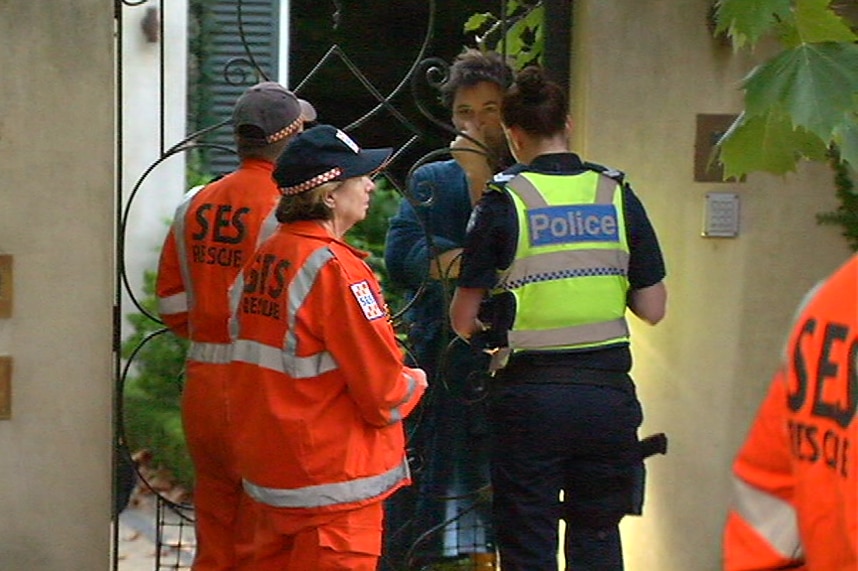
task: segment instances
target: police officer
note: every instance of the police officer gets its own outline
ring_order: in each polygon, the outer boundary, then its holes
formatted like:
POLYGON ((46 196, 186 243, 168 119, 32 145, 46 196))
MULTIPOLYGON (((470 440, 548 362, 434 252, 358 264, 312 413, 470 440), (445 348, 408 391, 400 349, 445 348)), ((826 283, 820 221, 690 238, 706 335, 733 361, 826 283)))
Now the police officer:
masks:
POLYGON ((727 519, 723 544, 725 571, 775 570, 780 569, 834 571, 858 569, 858 359, 858 255, 854 255, 823 284, 811 291, 801 308, 789 336, 782 367, 777 371, 751 430, 734 463, 734 499, 727 519))
POLYGON ((637 431, 643 416, 630 375, 631 362, 626 307, 648 324, 656 324, 664 317, 666 301, 665 272, 660 246, 642 204, 619 172, 584 162, 568 149, 568 103, 563 89, 545 78, 539 68, 531 67, 521 71, 502 102, 502 122, 511 150, 519 164, 494 177, 470 220, 459 281, 449 313, 455 332, 479 346, 488 338, 495 360, 491 402, 493 511, 503 571, 556 569, 559 517, 566 520, 565 555, 568 569, 579 571, 617 571, 623 568, 618 522, 626 513, 639 513, 643 468, 637 431))

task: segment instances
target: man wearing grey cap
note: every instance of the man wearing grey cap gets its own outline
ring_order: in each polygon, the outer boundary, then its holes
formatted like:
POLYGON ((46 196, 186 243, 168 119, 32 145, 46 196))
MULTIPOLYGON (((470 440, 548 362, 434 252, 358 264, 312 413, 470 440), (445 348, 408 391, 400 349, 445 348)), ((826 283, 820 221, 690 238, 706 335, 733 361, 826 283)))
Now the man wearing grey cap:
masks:
POLYGON ((229 414, 226 394, 231 347, 228 289, 254 250, 276 227, 274 212, 280 193, 272 178, 275 160, 295 135, 302 131, 304 122, 315 120, 315 109, 276 82, 262 82, 247 89, 234 104, 232 120, 240 167, 216 182, 190 190, 177 209, 160 257, 156 287, 159 314, 171 331, 190 340, 186 364, 186 380, 182 396, 182 416, 187 445, 195 470, 194 497, 197 548, 192 570, 197 571, 227 571, 250 569, 254 521, 253 504, 243 491, 229 441, 229 414))

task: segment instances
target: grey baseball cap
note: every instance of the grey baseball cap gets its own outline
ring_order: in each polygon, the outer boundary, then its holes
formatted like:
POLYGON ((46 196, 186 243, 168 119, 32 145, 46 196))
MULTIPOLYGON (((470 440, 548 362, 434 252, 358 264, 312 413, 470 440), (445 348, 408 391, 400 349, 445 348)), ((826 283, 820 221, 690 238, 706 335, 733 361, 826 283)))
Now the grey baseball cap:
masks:
POLYGON ((275 143, 297 132, 304 122, 314 121, 317 115, 315 109, 308 101, 300 99, 278 82, 266 81, 249 87, 237 100, 233 109, 232 119, 234 131, 247 141, 263 144, 275 143))

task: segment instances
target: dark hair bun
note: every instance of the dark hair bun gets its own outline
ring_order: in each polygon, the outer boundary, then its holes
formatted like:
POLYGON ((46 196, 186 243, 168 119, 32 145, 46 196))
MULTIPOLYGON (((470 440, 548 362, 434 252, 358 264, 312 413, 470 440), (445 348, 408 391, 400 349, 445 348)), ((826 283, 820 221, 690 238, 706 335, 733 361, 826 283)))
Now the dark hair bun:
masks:
POLYGON ((547 96, 546 89, 546 80, 540 68, 533 66, 529 66, 520 71, 517 75, 515 82, 523 98, 527 102, 532 103, 541 101, 547 96))

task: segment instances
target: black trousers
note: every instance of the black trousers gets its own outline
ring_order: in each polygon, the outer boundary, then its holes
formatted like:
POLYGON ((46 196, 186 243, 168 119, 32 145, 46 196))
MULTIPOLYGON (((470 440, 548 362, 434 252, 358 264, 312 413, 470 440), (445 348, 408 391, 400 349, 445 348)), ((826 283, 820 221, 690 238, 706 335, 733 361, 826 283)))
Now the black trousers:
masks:
POLYGON ((567 524, 564 550, 567 568, 576 571, 622 571, 623 563, 618 523, 632 508, 634 498, 639 495, 643 465, 638 445, 637 430, 642 421, 642 411, 631 381, 625 373, 615 373, 615 382, 601 373, 597 376, 602 381, 589 384, 577 374, 575 382, 548 382, 557 371, 509 371, 519 378, 503 374, 492 390, 490 420, 492 431, 491 471, 493 488, 493 514, 503 571, 547 571, 557 569, 558 523, 561 517, 567 524))

